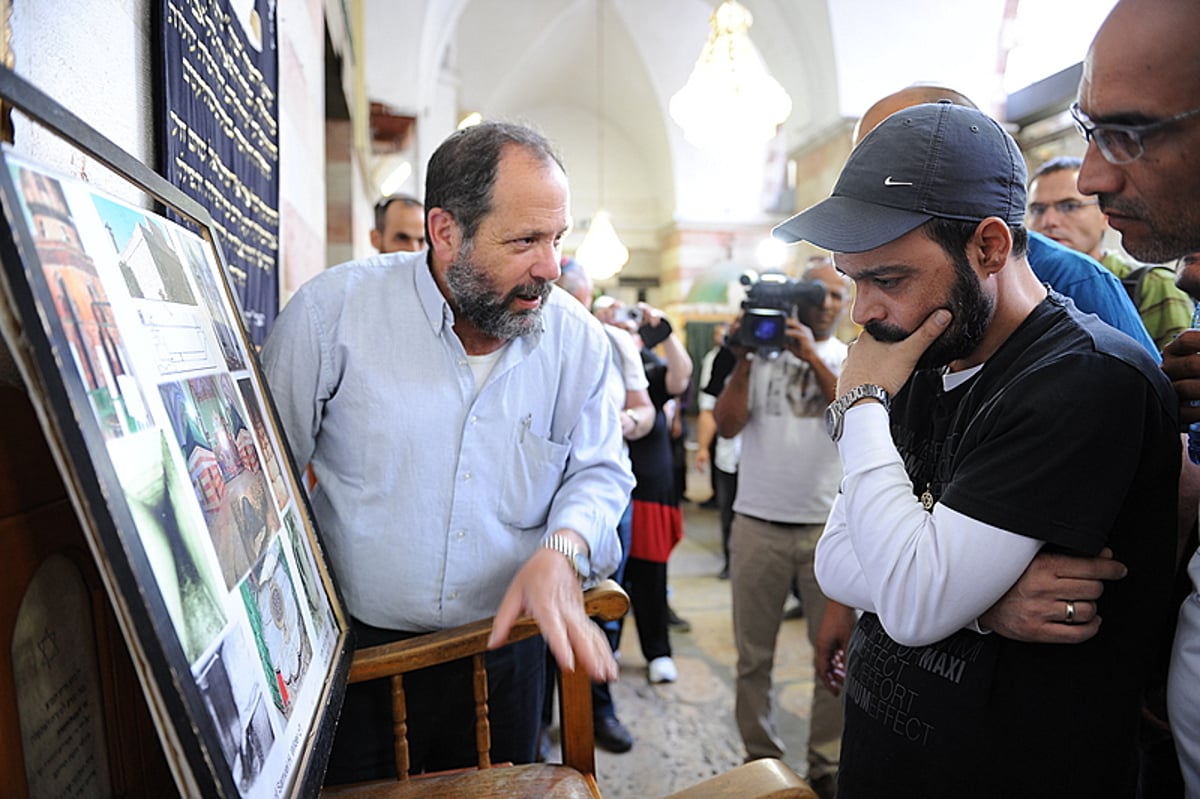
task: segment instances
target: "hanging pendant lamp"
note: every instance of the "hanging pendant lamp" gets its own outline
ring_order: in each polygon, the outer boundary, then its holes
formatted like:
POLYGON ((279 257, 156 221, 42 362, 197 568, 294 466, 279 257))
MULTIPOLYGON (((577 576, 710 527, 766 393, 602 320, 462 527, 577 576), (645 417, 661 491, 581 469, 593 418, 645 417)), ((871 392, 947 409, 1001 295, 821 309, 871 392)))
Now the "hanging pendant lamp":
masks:
POLYGON ((711 16, 709 36, 685 86, 672 97, 669 104, 670 115, 682 128, 686 139, 697 147, 712 152, 770 140, 790 114, 792 105, 790 97, 768 72, 761 56, 748 35, 753 19, 749 11, 735 0, 725 0, 711 16))
POLYGON ((575 258, 594 281, 608 280, 618 274, 630 258, 628 250, 622 243, 612 223, 610 213, 604 209, 605 148, 604 143, 604 7, 607 0, 596 0, 597 17, 596 70, 597 100, 597 185, 598 207, 593 216, 585 237, 576 252, 575 258))

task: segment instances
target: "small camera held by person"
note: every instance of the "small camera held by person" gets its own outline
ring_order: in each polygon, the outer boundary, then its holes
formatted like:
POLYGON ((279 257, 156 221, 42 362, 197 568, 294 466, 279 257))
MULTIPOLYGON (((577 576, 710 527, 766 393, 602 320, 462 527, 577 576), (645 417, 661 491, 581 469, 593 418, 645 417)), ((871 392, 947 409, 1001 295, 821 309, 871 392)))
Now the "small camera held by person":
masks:
POLYGON ((618 323, 631 322, 639 327, 643 323, 643 312, 641 308, 637 306, 628 306, 622 305, 614 308, 613 313, 613 320, 618 323))

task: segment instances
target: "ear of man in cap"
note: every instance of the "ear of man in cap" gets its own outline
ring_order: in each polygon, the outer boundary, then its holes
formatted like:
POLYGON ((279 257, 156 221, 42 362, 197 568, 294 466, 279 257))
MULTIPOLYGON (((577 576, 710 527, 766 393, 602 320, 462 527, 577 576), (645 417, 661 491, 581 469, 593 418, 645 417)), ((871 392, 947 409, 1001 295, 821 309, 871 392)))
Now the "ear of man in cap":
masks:
POLYGON ((1027 167, 1016 143, 995 120, 977 110, 945 101, 908 107, 887 117, 852 150, 830 197, 778 225, 771 233, 785 242, 807 241, 830 252, 866 252, 898 239, 934 217, 967 221, 998 217, 1010 225, 1022 226, 1025 212, 1027 167))

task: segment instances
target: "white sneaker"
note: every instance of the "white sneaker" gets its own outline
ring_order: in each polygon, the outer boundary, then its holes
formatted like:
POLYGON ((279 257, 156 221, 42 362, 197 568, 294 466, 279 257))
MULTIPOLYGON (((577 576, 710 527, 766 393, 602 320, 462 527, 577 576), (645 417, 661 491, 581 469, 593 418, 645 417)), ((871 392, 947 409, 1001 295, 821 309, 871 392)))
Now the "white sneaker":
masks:
POLYGON ((675 682, 678 678, 678 672, 672 658, 668 656, 665 656, 652 659, 648 665, 648 678, 650 683, 666 683, 675 682))

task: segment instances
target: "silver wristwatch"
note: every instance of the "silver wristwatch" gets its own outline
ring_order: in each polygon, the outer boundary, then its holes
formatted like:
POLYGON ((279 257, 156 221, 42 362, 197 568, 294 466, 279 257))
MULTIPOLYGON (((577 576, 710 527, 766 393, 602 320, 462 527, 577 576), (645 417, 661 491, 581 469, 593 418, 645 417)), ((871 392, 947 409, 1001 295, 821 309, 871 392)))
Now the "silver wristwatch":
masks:
POLYGON ((591 575, 591 567, 590 560, 587 554, 579 549, 571 540, 564 536, 557 534, 552 534, 542 541, 542 547, 561 553, 567 558, 581 581, 586 581, 591 575))
POLYGON ((855 403, 864 398, 873 398, 879 400, 883 405, 885 409, 890 411, 891 398, 887 391, 879 385, 873 384, 862 384, 853 388, 837 399, 828 406, 825 413, 825 421, 828 434, 835 443, 840 440, 843 432, 844 416, 847 410, 855 403))

